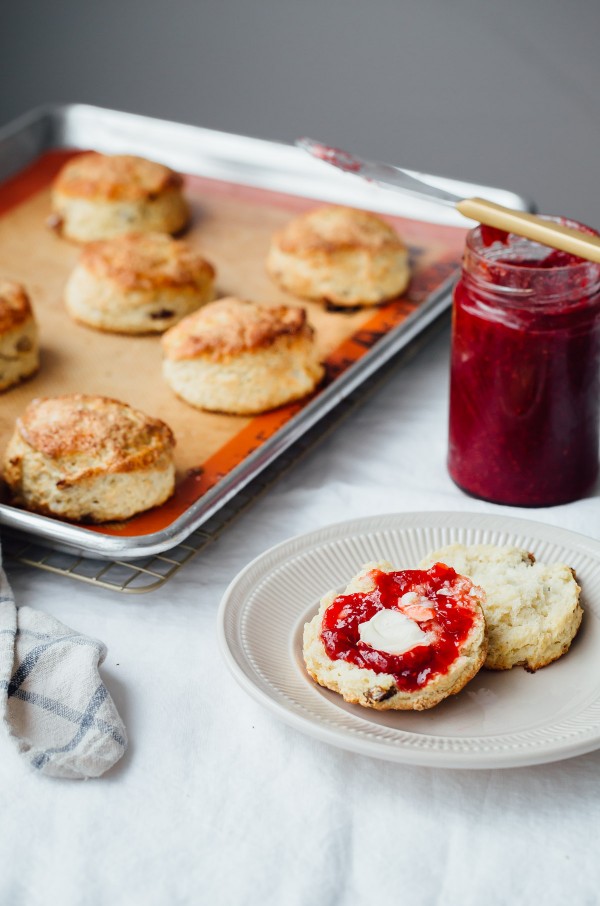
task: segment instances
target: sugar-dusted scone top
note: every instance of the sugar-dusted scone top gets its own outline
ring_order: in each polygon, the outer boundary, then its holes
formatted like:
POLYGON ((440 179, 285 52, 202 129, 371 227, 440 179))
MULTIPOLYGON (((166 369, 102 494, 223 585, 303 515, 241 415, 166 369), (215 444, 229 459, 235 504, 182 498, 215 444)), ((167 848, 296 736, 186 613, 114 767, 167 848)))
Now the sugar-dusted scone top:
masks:
MULTIPOLYGON (((476 674, 485 660, 487 645, 485 626, 481 605, 482 592, 465 578, 458 576, 451 586, 462 600, 466 600, 472 612, 472 627, 447 672, 429 678, 417 691, 399 689, 394 674, 374 671, 344 660, 330 657, 323 642, 322 634, 324 614, 339 595, 331 591, 323 597, 317 614, 304 626, 303 653, 308 674, 319 684, 340 694, 348 702, 379 710, 423 710, 433 707, 447 697, 460 691, 476 674)), ((373 571, 393 572, 393 566, 385 561, 366 564, 350 582, 342 594, 367 593, 374 589, 373 571)))
POLYGON ((128 333, 162 332, 213 298, 215 270, 199 251, 184 240, 177 240, 164 233, 133 233, 87 244, 65 287, 65 304, 74 319, 100 330, 128 333))
POLYGON ((554 661, 567 651, 581 623, 583 611, 579 603, 580 589, 572 569, 564 564, 546 564, 538 562, 530 552, 510 546, 453 544, 430 553, 420 564, 423 569, 437 562, 443 562, 469 577, 486 591, 483 607, 488 628, 489 644, 485 667, 500 670, 522 665, 533 672, 554 661))
POLYGON ((29 297, 23 286, 17 282, 0 279, 0 391, 5 390, 36 372, 39 366, 38 330, 29 297))
POLYGON ((328 302, 338 306, 372 305, 397 297, 406 289, 410 278, 408 252, 402 240, 392 226, 379 216, 366 211, 337 206, 325 206, 310 211, 292 220, 273 237, 267 259, 267 269, 272 278, 285 290, 299 297, 328 302))
POLYGON ((173 461, 174 436, 165 423, 119 401, 103 397, 74 394, 33 400, 17 421, 15 431, 4 456, 4 477, 12 493, 14 502, 34 511, 80 521, 99 522, 124 519, 165 501, 173 493, 175 472, 173 461))
POLYGON ((76 156, 65 164, 53 183, 51 200, 53 213, 57 219, 61 234, 76 241, 87 242, 135 231, 177 232, 185 226, 189 217, 188 206, 183 196, 181 176, 162 164, 132 155, 106 155, 95 152, 87 152, 76 156))
POLYGON ((232 297, 228 297, 206 305, 171 328, 162 338, 164 355, 163 372, 166 380, 178 396, 193 406, 209 410, 238 414, 255 414, 306 396, 316 388, 324 373, 314 341, 314 332, 307 319, 305 310, 299 307, 278 306, 270 307, 232 297))

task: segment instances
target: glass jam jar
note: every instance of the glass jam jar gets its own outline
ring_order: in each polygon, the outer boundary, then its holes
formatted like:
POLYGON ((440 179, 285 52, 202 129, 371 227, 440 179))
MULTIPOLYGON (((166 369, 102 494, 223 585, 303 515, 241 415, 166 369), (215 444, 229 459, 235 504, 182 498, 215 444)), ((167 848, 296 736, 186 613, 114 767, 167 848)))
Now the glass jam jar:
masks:
MULTIPOLYGON (((600 265, 540 245, 529 240, 481 226, 468 233, 461 277, 455 288, 453 310, 448 469, 452 478, 466 493, 496 503, 524 506, 550 506, 578 499, 591 489, 598 472, 600 381, 600 265)), ((563 218, 556 221, 593 233, 588 227, 563 218)))

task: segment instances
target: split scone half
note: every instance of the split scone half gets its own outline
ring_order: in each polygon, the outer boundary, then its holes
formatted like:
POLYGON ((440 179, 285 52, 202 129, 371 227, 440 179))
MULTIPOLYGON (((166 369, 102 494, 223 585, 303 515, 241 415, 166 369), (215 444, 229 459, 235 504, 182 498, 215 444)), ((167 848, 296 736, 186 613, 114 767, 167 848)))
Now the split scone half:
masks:
POLYGON ((177 240, 164 233, 132 233, 120 237, 89 243, 85 248, 65 287, 65 304, 71 316, 78 321, 99 330, 132 334, 161 333, 195 310, 213 299, 215 269, 198 251, 183 240, 177 240))
POLYGON ((349 307, 374 305, 397 297, 406 289, 410 278, 408 250, 394 229, 381 217, 366 211, 336 206, 319 207, 296 218, 273 237, 267 259, 267 269, 270 275, 281 288, 299 297, 325 302, 340 307, 349 307))
POLYGON ((475 676, 486 658, 487 640, 482 605, 484 593, 468 579, 449 567, 437 564, 428 570, 395 570, 388 562, 366 564, 341 595, 332 592, 322 599, 318 613, 304 628, 303 654, 308 673, 319 684, 340 694, 348 702, 380 710, 422 710, 430 708, 459 691, 475 676))
POLYGON ((106 155, 95 152, 87 152, 76 156, 65 164, 53 183, 51 198, 53 214, 52 223, 64 237, 79 242, 88 242, 136 231, 177 233, 188 223, 189 210, 182 192, 183 179, 180 175, 164 165, 132 155, 106 155))
POLYGON ((28 295, 22 285, 12 281, 0 280, 0 392, 17 384, 37 371, 39 366, 38 329, 28 295))
POLYGON ((230 297, 208 304, 181 321, 163 335, 163 373, 166 381, 180 398, 195 407, 211 411, 242 415, 258 414, 306 396, 314 391, 325 374, 315 345, 313 328, 308 323, 305 310, 298 307, 269 307, 230 297))
POLYGON ((505 670, 520 665, 532 672, 552 662, 568 651, 581 623, 583 612, 579 603, 580 589, 573 570, 564 564, 546 564, 538 562, 530 552, 510 546, 453 544, 432 552, 419 564, 422 569, 439 562, 447 564, 468 577, 485 590, 485 598, 482 603, 488 629, 489 643, 485 667, 496 670, 505 670))
POLYGON ((34 399, 19 419, 4 458, 4 477, 13 495, 13 502, 35 512, 81 522, 98 523, 123 519, 162 503, 173 494, 175 477, 173 458, 174 438, 170 428, 162 421, 152 418, 122 402, 104 397, 75 394, 52 398, 34 399))

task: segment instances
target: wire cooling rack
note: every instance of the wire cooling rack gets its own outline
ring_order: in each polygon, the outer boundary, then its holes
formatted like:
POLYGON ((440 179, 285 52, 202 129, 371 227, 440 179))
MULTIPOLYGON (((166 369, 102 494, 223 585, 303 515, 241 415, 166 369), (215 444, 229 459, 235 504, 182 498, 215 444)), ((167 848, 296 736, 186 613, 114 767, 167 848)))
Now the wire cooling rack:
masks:
POLYGON ((415 339, 337 406, 333 412, 310 430, 288 450, 244 488, 214 516, 196 530, 184 541, 168 551, 142 559, 127 561, 93 559, 56 551, 5 530, 2 535, 3 555, 6 566, 17 563, 114 591, 133 594, 154 591, 162 586, 181 568, 220 536, 231 523, 310 451, 387 379, 395 371, 404 365, 436 334, 447 325, 449 316, 446 311, 415 339))
MULTIPOLYGON (((312 437, 312 432, 308 432, 295 447, 281 455, 276 462, 253 480, 214 516, 197 529, 183 542, 165 552, 147 557, 130 561, 95 559, 52 550, 26 538, 7 532, 3 536, 3 555, 5 563, 10 569, 10 563, 14 562, 112 590, 128 593, 142 593, 158 589, 195 555, 199 553, 219 537, 224 530, 262 494, 296 463, 302 455, 318 442, 319 437, 312 437)), ((321 431, 321 436, 325 435, 326 431, 321 431)))

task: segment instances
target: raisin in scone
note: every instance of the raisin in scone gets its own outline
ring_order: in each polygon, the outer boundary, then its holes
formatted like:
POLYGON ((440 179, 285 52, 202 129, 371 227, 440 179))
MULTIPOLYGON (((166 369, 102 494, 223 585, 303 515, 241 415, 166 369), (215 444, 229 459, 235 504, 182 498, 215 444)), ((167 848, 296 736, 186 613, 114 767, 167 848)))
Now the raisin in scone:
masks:
POLYGON ((581 622, 583 612, 579 602, 580 589, 573 570, 564 564, 546 564, 537 562, 532 553, 510 546, 453 544, 430 553, 420 564, 420 568, 427 568, 440 561, 468 577, 485 591, 485 598, 482 603, 488 629, 489 643, 485 666, 490 669, 503 670, 518 666, 534 671, 552 662, 567 652, 581 622))
POLYGON ((421 710, 433 707, 447 697, 460 691, 479 670, 486 658, 487 642, 482 606, 484 593, 468 579, 449 567, 437 564, 428 570, 394 570, 389 562, 369 563, 351 580, 343 594, 330 593, 322 599, 318 613, 304 628, 303 654, 308 673, 319 684, 340 694, 346 701, 379 710, 421 710))
POLYGON ((327 206, 315 209, 294 219, 273 237, 267 259, 267 270, 275 282, 283 289, 299 297, 330 303, 339 307, 369 306, 397 297, 406 289, 410 278, 408 250, 392 226, 380 217, 367 211, 337 206, 327 206))

